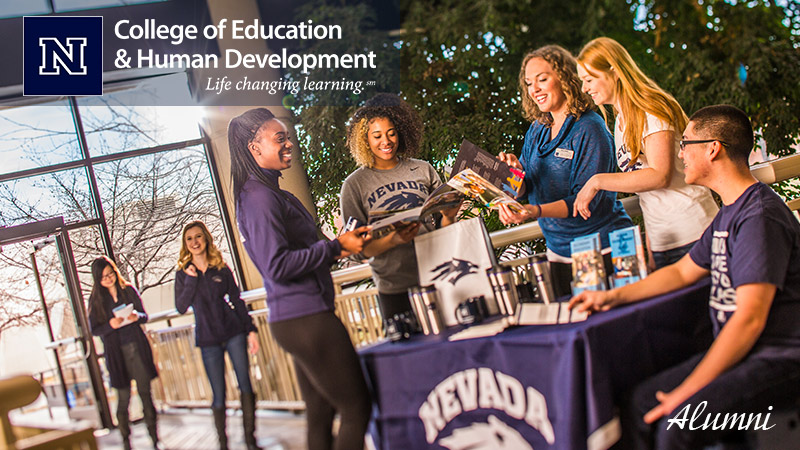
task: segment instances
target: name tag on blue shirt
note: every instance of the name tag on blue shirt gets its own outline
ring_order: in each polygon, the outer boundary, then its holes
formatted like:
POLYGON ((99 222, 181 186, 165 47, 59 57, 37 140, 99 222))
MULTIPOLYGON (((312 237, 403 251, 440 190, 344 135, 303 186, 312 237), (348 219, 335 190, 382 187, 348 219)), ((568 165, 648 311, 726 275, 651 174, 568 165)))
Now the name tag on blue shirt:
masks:
POLYGON ((573 159, 574 153, 574 151, 560 148, 555 149, 555 156, 560 158, 569 159, 569 160, 573 159))

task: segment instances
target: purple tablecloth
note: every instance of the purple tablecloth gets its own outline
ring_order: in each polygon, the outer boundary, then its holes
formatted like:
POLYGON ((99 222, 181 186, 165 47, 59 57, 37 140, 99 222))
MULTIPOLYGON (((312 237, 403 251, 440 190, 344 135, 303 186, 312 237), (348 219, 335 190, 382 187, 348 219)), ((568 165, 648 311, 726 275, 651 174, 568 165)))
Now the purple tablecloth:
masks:
POLYGON ((377 407, 374 428, 381 449, 467 448, 474 449, 526 448, 591 449, 608 448, 618 437, 619 429, 614 405, 623 393, 645 378, 685 359, 708 345, 710 337, 707 303, 709 282, 705 280, 695 285, 669 294, 590 317, 586 321, 572 324, 516 327, 492 337, 448 342, 447 335, 419 336, 407 342, 382 344, 359 352, 377 407))

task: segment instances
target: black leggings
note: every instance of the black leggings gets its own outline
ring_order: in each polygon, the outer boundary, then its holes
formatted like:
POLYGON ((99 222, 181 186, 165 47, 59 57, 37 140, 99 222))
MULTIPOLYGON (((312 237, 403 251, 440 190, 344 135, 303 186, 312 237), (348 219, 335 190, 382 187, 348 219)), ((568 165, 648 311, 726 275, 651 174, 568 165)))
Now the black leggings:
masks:
POLYGON ((371 402, 358 359, 345 328, 333 312, 325 312, 269 324, 272 334, 280 346, 293 356, 297 369, 297 379, 306 405, 308 449, 313 450, 361 450, 364 446, 364 438, 371 411, 371 402), (337 411, 341 417, 341 424, 336 440, 332 435, 332 422, 337 411))
MULTIPOLYGON (((130 342, 122 345, 123 360, 128 374, 132 379, 136 380, 138 393, 142 403, 145 421, 151 434, 155 433, 156 415, 156 411, 152 400, 151 389, 151 379, 142 357, 135 342, 130 342)), ((118 426, 123 437, 126 441, 130 433, 130 429, 129 414, 128 410, 131 396, 131 388, 130 384, 126 387, 117 389, 118 395, 117 416, 118 426)))

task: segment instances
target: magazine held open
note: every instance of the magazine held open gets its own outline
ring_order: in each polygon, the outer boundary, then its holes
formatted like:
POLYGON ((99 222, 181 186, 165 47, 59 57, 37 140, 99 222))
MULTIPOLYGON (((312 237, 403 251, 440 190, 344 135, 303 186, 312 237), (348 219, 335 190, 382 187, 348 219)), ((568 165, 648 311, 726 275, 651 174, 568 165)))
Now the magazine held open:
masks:
POLYGON ((454 174, 448 182, 433 191, 421 206, 412 209, 389 211, 372 214, 369 220, 374 238, 378 238, 390 232, 417 222, 421 223, 429 230, 434 230, 436 221, 435 215, 445 210, 459 207, 463 201, 469 198, 491 209, 499 209, 500 205, 506 205, 514 212, 525 213, 524 207, 515 200, 523 184, 523 174, 499 160, 489 153, 464 139, 454 166, 454 174))

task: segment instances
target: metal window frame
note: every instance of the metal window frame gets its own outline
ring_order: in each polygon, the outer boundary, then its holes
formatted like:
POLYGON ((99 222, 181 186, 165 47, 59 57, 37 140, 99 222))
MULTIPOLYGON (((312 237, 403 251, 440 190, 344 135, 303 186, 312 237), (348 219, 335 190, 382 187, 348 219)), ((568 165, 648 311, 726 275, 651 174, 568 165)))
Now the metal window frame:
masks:
MULTIPOLYGON (((73 169, 85 169, 95 215, 94 219, 66 224, 67 229, 75 229, 95 225, 99 226, 106 255, 116 261, 94 170, 94 165, 141 156, 182 149, 202 145, 206 163, 208 164, 216 200, 231 255, 233 267, 240 281, 242 291, 247 289, 246 277, 244 277, 239 249, 236 244, 232 221, 225 200, 224 190, 221 183, 216 160, 211 147, 211 140, 199 122, 198 127, 201 137, 150 147, 115 153, 107 155, 91 156, 81 118, 78 97, 70 96, 64 98, 68 101, 79 147, 81 158, 66 162, 28 169, 0 175, 0 183, 17 180, 73 169)), ((136 84, 148 76, 114 83, 116 88, 128 83, 136 84)), ((0 108, 5 105, 12 104, 16 107, 24 107, 28 104, 14 104, 14 98, 0 104, 0 108)), ((36 101, 29 104, 41 103, 36 101)))

